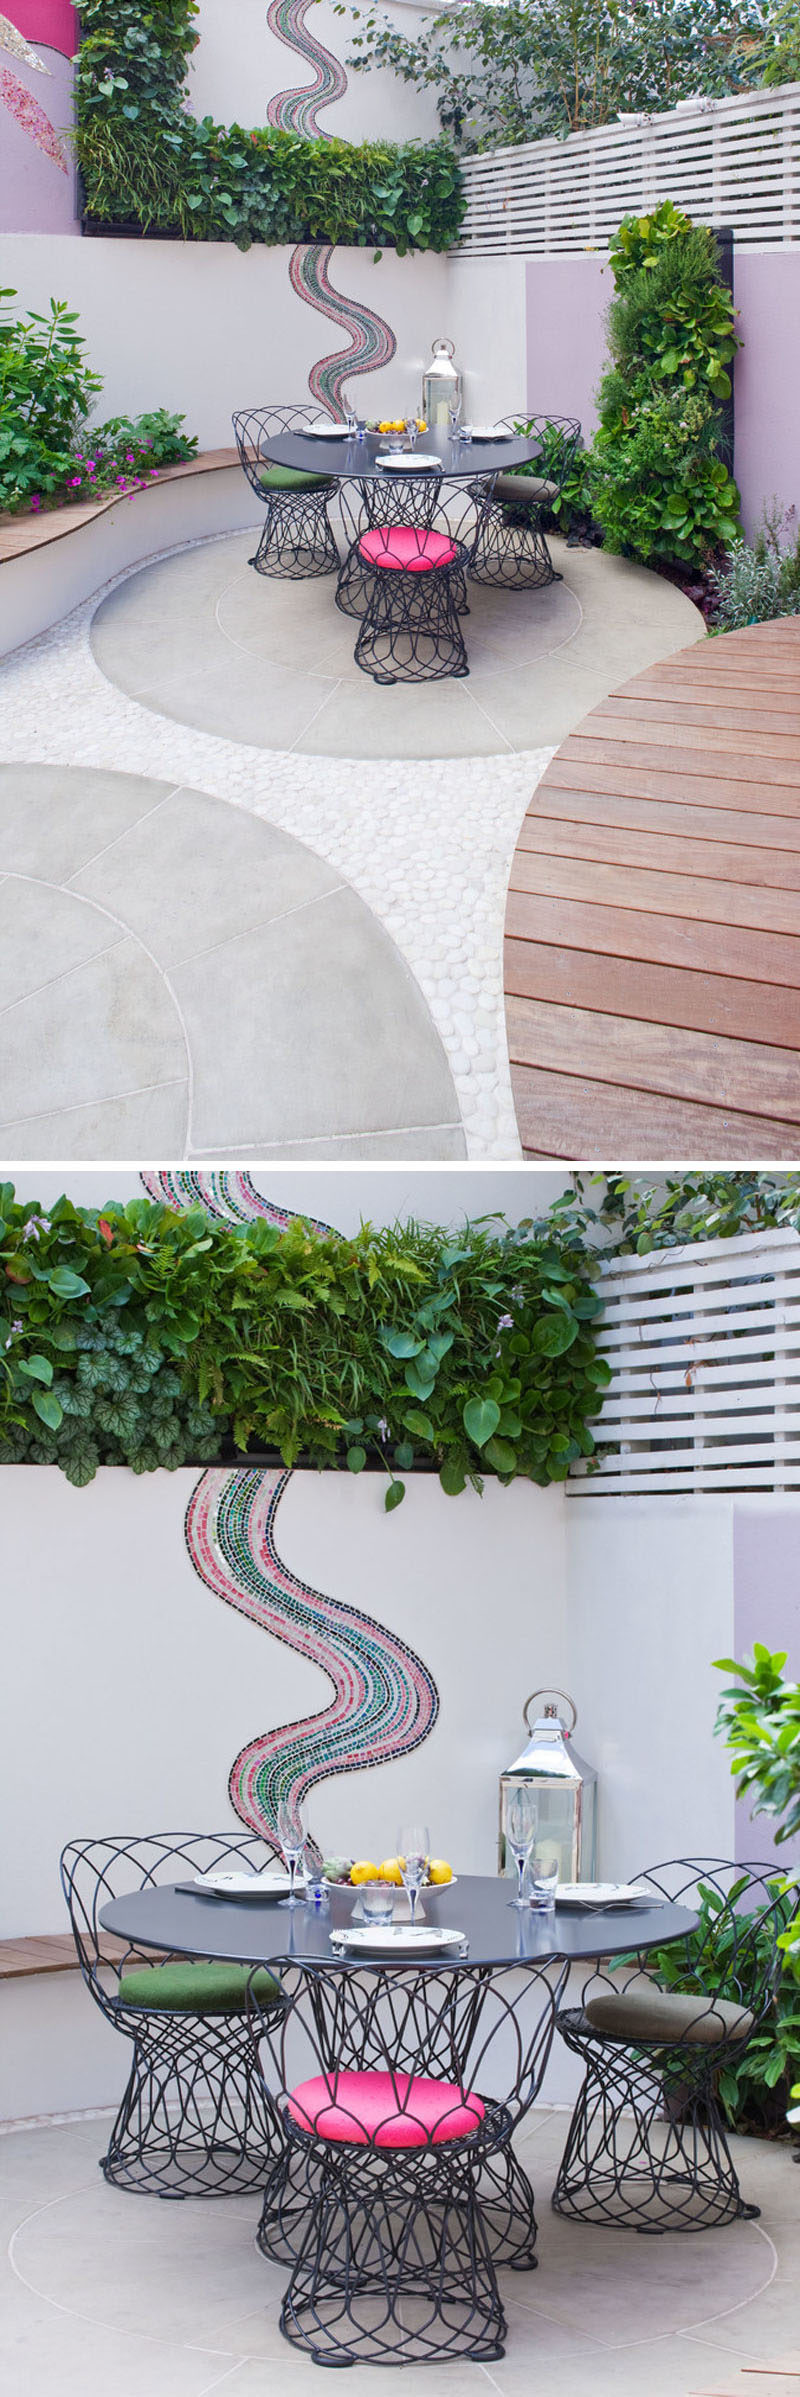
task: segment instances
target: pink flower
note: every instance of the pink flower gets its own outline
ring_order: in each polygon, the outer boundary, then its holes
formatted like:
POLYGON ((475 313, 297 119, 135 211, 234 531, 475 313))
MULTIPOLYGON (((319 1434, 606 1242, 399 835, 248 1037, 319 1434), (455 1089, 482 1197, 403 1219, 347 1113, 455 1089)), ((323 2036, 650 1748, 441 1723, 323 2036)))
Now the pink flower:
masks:
POLYGON ((74 488, 81 488, 82 477, 79 475, 69 479, 69 487, 74 488))
POLYGON ((123 490, 127 490, 127 479, 122 473, 116 477, 117 485, 123 490))
POLYGON ((148 470, 148 475, 149 479, 156 479, 158 474, 158 469, 154 468, 148 470))
POLYGON ((36 512, 40 511, 42 506, 42 499, 40 495, 36 494, 30 498, 30 507, 31 511, 36 512))
POLYGON ((125 453, 125 462, 130 465, 135 465, 135 458, 133 453, 125 453))

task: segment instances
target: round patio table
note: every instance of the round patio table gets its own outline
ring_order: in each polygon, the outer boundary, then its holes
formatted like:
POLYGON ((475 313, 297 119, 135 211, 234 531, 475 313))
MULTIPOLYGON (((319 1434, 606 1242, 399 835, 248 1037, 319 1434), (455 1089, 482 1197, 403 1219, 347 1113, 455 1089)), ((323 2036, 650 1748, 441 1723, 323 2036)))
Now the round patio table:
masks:
POLYGON ((630 1951, 642 1952, 693 1931, 699 1918, 684 1906, 667 1903, 610 1909, 558 1907, 550 1914, 519 1913, 512 1900, 512 1882, 492 1877, 459 1876, 455 1887, 426 1888, 423 1895, 425 1921, 463 1930, 469 1954, 404 1955, 392 1961, 362 1955, 349 1961, 332 1951, 330 1933, 350 1922, 357 1891, 333 1884, 329 1906, 319 1908, 303 1903, 291 1910, 272 1899, 228 1899, 178 1884, 139 1889, 108 1904, 99 1914, 102 1927, 136 1946, 175 1954, 278 1966, 289 1961, 344 1972, 361 1970, 366 1962, 390 1974, 399 1970, 455 1972, 467 1966, 495 1969, 558 1960, 568 1965, 630 1951))
MULTIPOLYGON (((295 470, 313 470, 321 475, 344 482, 353 480, 391 484, 397 470, 377 465, 378 453, 388 454, 388 436, 370 432, 361 440, 335 437, 328 440, 296 433, 271 436, 264 446, 271 462, 295 470)), ((443 428, 435 428, 417 436, 417 451, 438 457, 443 480, 464 480, 514 470, 539 458, 542 440, 511 436, 501 440, 460 441, 443 428)), ((408 465, 408 473, 425 480, 425 471, 408 465)), ((395 452, 408 463, 414 452, 395 452)))
POLYGON ((570 1966, 633 1951, 638 1955, 695 1929, 697 1914, 673 1902, 536 1914, 516 1907, 508 1880, 460 1875, 455 1886, 424 1890, 424 1921, 463 1933, 465 1948, 384 1957, 372 1950, 345 1957, 331 1941, 351 1920, 357 1892, 335 1885, 325 1905, 217 1896, 185 1884, 140 1888, 102 1908, 100 1923, 135 1948, 274 1967, 280 1976, 282 2008, 250 1999, 251 2024, 283 2149, 267 2183, 257 2241, 263 2253, 291 2267, 281 2313, 282 2333, 319 2363, 429 2361, 451 2354, 478 2360, 502 2354, 506 2326, 495 2270, 500 2263, 522 2271, 537 2264, 534 2192, 511 2141, 540 2088, 570 1966), (411 2119, 387 2145, 379 2121, 369 2133, 318 2134, 301 2112, 308 2091, 334 2112, 380 2084, 392 2115, 411 2119), (461 2107, 459 2136, 416 2135, 415 2110, 433 2089, 449 2112, 461 2107), (427 2253, 431 2206, 442 2242, 427 2253), (409 2294, 419 2309, 411 2337, 409 2294), (403 2238, 391 2227, 399 2207, 403 2238))

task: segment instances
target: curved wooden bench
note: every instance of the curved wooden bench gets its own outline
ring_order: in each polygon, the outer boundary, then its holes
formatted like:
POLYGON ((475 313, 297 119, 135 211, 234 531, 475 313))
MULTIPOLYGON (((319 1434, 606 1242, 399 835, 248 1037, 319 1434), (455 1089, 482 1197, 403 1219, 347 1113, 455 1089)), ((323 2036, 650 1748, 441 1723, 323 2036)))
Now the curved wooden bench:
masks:
MULTIPOLYGON (((135 489, 126 492, 112 491, 99 500, 44 510, 36 514, 0 515, 0 563, 38 549, 73 532, 140 495, 135 489)), ((197 457, 157 471, 152 484, 146 483, 144 489, 162 487, 166 484, 215 472, 221 468, 238 467, 238 452, 233 448, 201 453, 197 457)))
POLYGON ((505 979, 507 1032, 517 1118, 524 1154, 571 1159, 798 1158, 800 1143, 800 618, 787 618, 691 646, 625 684, 589 714, 558 750, 530 803, 513 861, 506 914, 505 979))

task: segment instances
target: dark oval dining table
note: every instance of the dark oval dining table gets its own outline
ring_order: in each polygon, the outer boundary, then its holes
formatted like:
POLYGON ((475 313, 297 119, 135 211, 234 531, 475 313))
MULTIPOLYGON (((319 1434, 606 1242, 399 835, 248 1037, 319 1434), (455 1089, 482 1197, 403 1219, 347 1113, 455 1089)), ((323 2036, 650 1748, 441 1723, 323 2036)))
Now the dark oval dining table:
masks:
POLYGON ((467 1943, 467 1959, 457 1951, 451 1960, 439 1949, 429 1958, 407 1951, 393 1961, 378 1953, 345 1959, 331 1946, 331 1933, 349 1924, 358 1893, 346 1885, 332 1885, 329 1905, 319 1907, 303 1902, 291 1909, 271 1898, 229 1898, 177 1884, 138 1889, 109 1903, 99 1914, 103 1928, 137 1947, 182 1955, 276 1965, 290 1961, 351 1971, 369 1961, 391 1971, 401 1966, 458 1969, 459 1965, 501 1967, 561 1958, 568 1965, 635 1949, 642 1952, 690 1932, 699 1918, 687 1908, 673 1903, 581 1909, 560 1906, 545 1915, 516 1909, 510 1881, 492 1877, 459 1876, 454 1885, 423 1891, 425 1919, 432 1924, 460 1929, 467 1943))
MULTIPOLYGON (((388 436, 370 432, 361 440, 338 436, 328 439, 298 432, 270 436, 264 445, 264 452, 274 464, 295 470, 313 471, 337 480, 390 482, 397 470, 378 465, 378 455, 388 453, 388 436)), ((418 435, 415 451, 397 453, 409 474, 424 476, 424 471, 410 463, 417 452, 437 456, 442 477, 449 481, 496 475, 534 462, 540 455, 541 441, 512 436, 501 440, 456 440, 447 429, 435 428, 418 435)))

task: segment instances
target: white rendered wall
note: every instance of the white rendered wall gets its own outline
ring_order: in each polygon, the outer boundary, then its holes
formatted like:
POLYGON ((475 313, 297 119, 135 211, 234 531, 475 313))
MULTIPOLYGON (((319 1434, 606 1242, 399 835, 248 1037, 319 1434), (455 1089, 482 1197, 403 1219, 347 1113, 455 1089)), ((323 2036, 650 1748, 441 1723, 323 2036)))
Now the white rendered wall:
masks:
POLYGON ((580 1709, 577 1744, 600 1772, 599 1867, 600 1877, 623 1878, 656 1862, 684 1854, 735 1855, 735 1810, 729 1757, 712 1735, 721 1678, 712 1668, 713 1658, 732 1653, 734 1638, 734 1501, 708 1496, 693 1499, 608 1498, 567 1503, 567 1683, 580 1709))
POLYGON ((464 373, 465 420, 478 424, 492 421, 497 417, 525 410, 527 386, 525 261, 515 257, 472 260, 455 256, 448 260, 444 302, 446 313, 442 328, 454 340, 457 360, 464 373))
MULTIPOLYGON (((321 356, 346 346, 338 327, 296 297, 288 276, 289 249, 254 246, 245 254, 229 243, 175 243, 16 234, 3 238, 3 278, 18 290, 22 308, 46 309, 52 293, 78 312, 90 362, 105 380, 97 416, 140 412, 159 405, 182 413, 204 449, 232 444, 231 415, 234 408, 307 398, 308 372, 321 356)), ((329 272, 334 288, 373 309, 389 323, 397 338, 397 354, 389 367, 357 378, 358 405, 370 416, 389 406, 406 412, 420 405, 422 369, 449 316, 447 259, 433 253, 402 259, 387 251, 376 265, 371 250, 336 248, 329 272)), ((477 361, 486 342, 483 326, 473 327, 469 354, 477 361)))

